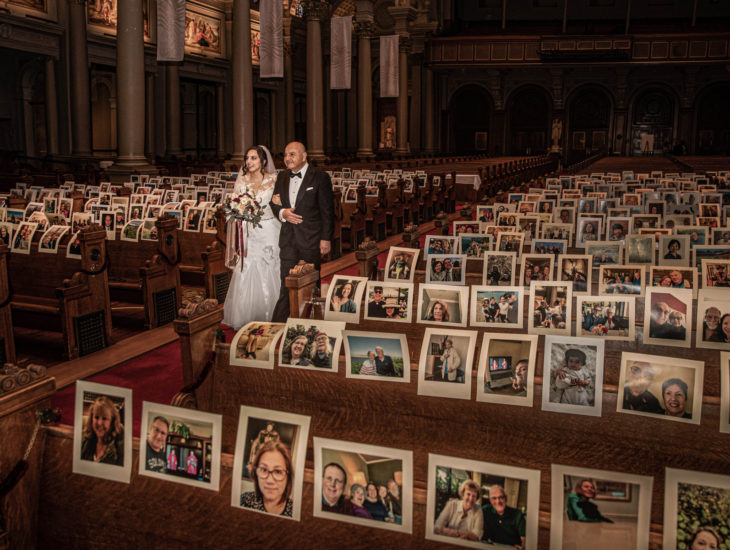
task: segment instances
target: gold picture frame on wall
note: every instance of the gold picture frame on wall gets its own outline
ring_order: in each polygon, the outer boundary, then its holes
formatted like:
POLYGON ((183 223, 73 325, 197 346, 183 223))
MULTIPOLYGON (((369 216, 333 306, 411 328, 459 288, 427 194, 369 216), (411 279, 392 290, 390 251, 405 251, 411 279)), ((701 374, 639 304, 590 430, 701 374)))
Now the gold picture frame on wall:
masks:
MULTIPOLYGON (((91 0, 86 4, 87 26, 88 31, 92 34, 116 36, 117 32, 117 28, 118 0, 91 0)), ((155 31, 156 27, 155 10, 151 9, 151 0, 145 0, 142 2, 143 14, 144 38, 145 42, 154 42, 156 35, 155 31)))

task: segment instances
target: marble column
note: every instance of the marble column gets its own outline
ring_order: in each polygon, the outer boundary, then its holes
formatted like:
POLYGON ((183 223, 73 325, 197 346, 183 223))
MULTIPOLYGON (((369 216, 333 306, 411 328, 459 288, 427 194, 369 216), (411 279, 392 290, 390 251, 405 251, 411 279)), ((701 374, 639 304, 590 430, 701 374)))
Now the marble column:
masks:
POLYGON ((409 6, 398 6, 387 8, 395 21, 395 31, 399 36, 399 95, 397 99, 396 147, 395 154, 400 156, 409 154, 408 137, 409 122, 408 117, 408 55, 410 51, 411 44, 408 26, 415 16, 415 10, 409 6))
POLYGON ((437 149, 435 143, 434 114, 435 110, 434 103, 434 86, 433 71, 428 67, 424 67, 424 90, 425 94, 424 105, 424 128, 425 152, 430 153, 434 153, 437 149))
POLYGON ((358 119, 358 145, 357 156, 364 161, 374 157, 372 146, 373 139, 372 135, 373 123, 372 104, 372 76, 371 53, 371 39, 373 35, 373 21, 361 21, 356 23, 356 30, 358 37, 358 91, 357 95, 358 119))
POLYGON ((145 140, 145 84, 144 61, 144 43, 142 9, 142 0, 126 0, 118 3, 117 38, 117 68, 118 134, 118 156, 116 166, 128 169, 149 168, 144 154, 145 140))
POLYGON ((233 9, 232 88, 233 134, 233 151, 232 160, 239 164, 243 161, 245 149, 254 143, 254 113, 250 26, 250 0, 234 0, 233 9))
POLYGON ((285 117, 285 142, 288 143, 295 139, 295 106, 292 59, 294 43, 291 33, 291 28, 292 20, 291 16, 285 16, 284 23, 284 70, 285 92, 285 102, 286 106, 285 117))
POLYGON ((314 160, 321 160, 325 158, 323 146, 324 142, 323 87, 323 65, 321 27, 321 21, 329 12, 329 6, 327 2, 320 0, 307 0, 305 7, 305 13, 307 21, 306 62, 306 103, 307 141, 306 145, 308 153, 308 157, 314 160))
POLYGON ((146 117, 146 143, 145 152, 148 158, 153 158, 157 155, 156 142, 156 130, 157 126, 155 122, 155 91, 156 77, 153 73, 146 74, 146 99, 145 103, 146 117))
POLYGON ((59 152, 58 139, 58 114, 56 93, 55 60, 48 56, 45 60, 45 90, 46 112, 47 148, 47 154, 56 156, 59 152))
POLYGON ((165 66, 165 70, 167 79, 166 94, 166 130, 167 146, 166 155, 179 157, 182 156, 181 141, 181 115, 179 65, 174 62, 165 66))
POLYGON ((79 157, 91 156, 91 129, 89 67, 87 45, 86 18, 86 0, 69 0, 69 15, 70 29, 69 36, 71 113, 72 145, 72 155, 79 157))

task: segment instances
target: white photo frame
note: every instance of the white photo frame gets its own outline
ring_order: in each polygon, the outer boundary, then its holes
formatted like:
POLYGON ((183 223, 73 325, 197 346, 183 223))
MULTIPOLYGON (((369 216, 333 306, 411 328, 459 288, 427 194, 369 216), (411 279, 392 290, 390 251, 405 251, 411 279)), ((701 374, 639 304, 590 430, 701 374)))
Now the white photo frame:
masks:
POLYGON ((533 280, 541 282, 546 281, 553 281, 554 265, 555 256, 547 254, 523 254, 521 264, 519 285, 528 288, 533 280), (537 266, 537 271, 534 270, 537 266))
POLYGON ((551 507, 550 548, 561 548, 574 543, 582 544, 588 540, 614 541, 617 548, 627 544, 638 550, 645 550, 649 549, 653 477, 627 473, 602 470, 556 464, 552 464, 551 469, 551 507), (566 496, 566 492, 574 494, 573 481, 591 480, 596 500, 600 499, 599 488, 605 495, 613 487, 621 497, 602 500, 600 514, 609 516, 615 514, 618 525, 599 521, 584 521, 568 519, 572 513, 567 511, 572 499, 566 496), (632 545, 626 538, 626 528, 624 524, 628 517, 636 517, 636 538, 632 545))
MULTIPOLYGON (((306 453, 311 417, 280 411, 244 406, 240 406, 232 479, 231 506, 264 514, 300 521, 302 506, 302 491, 306 453), (284 445, 290 456, 292 472, 291 495, 290 493, 291 506, 287 503, 283 512, 277 515, 267 512, 263 500, 257 496, 256 485, 256 474, 253 468, 258 451, 264 448, 268 442, 273 442, 275 446, 284 445), (254 434, 256 429, 260 430, 254 434)), ((283 458, 281 450, 262 451, 261 459, 268 452, 277 452, 283 458)))
POLYGON ((454 254, 458 249, 458 240, 456 236, 434 235, 426 235, 424 246, 424 256, 439 254, 454 254))
POLYGON ((568 282, 553 282, 533 281, 530 286, 528 304, 528 334, 558 334, 570 337, 571 331, 572 307, 572 284, 568 282), (561 319, 556 322, 553 318, 557 313, 561 319), (555 311, 558 307, 561 311, 555 311))
POLYGON ((646 289, 644 307, 643 343, 690 348, 693 324, 692 289, 669 289, 650 287, 646 289))
POLYGON ((404 281, 413 282, 420 250, 406 247, 391 247, 389 250, 384 272, 384 281, 404 281))
POLYGON ((538 335, 530 335, 495 333, 486 332, 483 336, 478 367, 476 401, 531 407, 533 403, 535 367, 538 343, 538 335))
POLYGON ((445 327, 439 328, 430 328, 425 329, 420 355, 418 373, 418 395, 467 399, 471 399, 471 380, 476 341, 478 331, 457 330, 445 327), (451 346, 447 345, 450 340, 451 346))
POLYGON ((623 241, 594 241, 586 243, 585 249, 585 253, 591 256, 593 269, 597 269, 602 265, 617 265, 622 263, 623 255, 623 241))
POLYGON ((698 271, 696 267, 673 267, 661 266, 651 266, 649 275, 646 286, 670 288, 690 288, 693 292, 693 298, 696 299, 698 290, 698 271))
POLYGON ((286 367, 300 368, 325 372, 338 372, 339 362, 339 355, 342 339, 342 333, 345 329, 346 323, 339 321, 326 321, 306 319, 288 318, 279 348, 278 365, 286 367), (325 350, 324 354, 318 352, 318 346, 320 352, 325 350), (322 337, 322 333, 326 336, 326 340, 322 337))
POLYGON ((522 329, 523 325, 524 299, 526 292, 523 287, 513 286, 501 286, 475 285, 471 287, 470 309, 470 326, 477 326, 522 329))
POLYGON ((617 296, 609 295, 607 296, 577 296, 576 301, 576 328, 575 332, 576 336, 606 340, 635 341, 635 296, 617 296))
MULTIPOLYGON (((355 442, 313 437, 314 461, 314 483, 313 516, 369 527, 379 528, 408 534, 412 534, 413 518, 413 451, 364 444, 355 442), (346 472, 342 494, 349 494, 352 481, 358 481, 362 486, 369 481, 376 481, 375 474, 370 474, 369 463, 378 464, 379 476, 385 471, 393 470, 391 477, 399 471, 402 480, 400 491, 402 512, 401 523, 380 521, 322 509, 325 496, 323 492, 324 478, 334 470, 338 477, 340 472, 346 472), (366 455, 369 460, 365 463, 367 471, 348 471, 348 465, 355 463, 355 458, 359 464, 366 455), (338 466, 329 466, 334 463, 338 466)), ((377 478, 378 482, 386 483, 392 478, 384 479, 377 478)))
MULTIPOLYGON (((678 534, 678 517, 680 513, 688 519, 690 525, 700 521, 709 513, 720 514, 716 504, 720 496, 726 497, 730 491, 730 478, 726 475, 667 468, 665 468, 664 510, 663 548, 677 548, 678 534), (697 502, 696 494, 698 490, 702 493, 701 506, 697 506, 696 511, 681 508, 680 501, 697 502), (699 510, 703 511, 703 517, 696 515, 699 510), (711 510, 714 503, 715 509, 711 510)), ((689 542, 691 533, 683 533, 683 537, 689 542)))
POLYGON ((566 337, 547 335, 544 342, 543 378, 542 391, 542 410, 547 411, 595 416, 601 416, 602 406, 602 388, 605 344, 602 340, 590 338, 566 337))
MULTIPOLYGON (((618 391, 617 412, 642 416, 652 418, 699 425, 702 411, 702 392, 704 369, 704 362, 675 357, 670 357, 622 352, 618 391), (665 414, 666 408, 661 404, 664 400, 662 385, 666 382, 677 379, 683 381, 687 389, 681 415, 665 414), (688 403, 691 407, 691 412, 686 411, 688 403)), ((671 412, 678 413, 679 403, 673 403, 671 412)))
MULTIPOLYGON (((425 539, 445 544, 462 546, 472 548, 516 548, 515 544, 508 545, 493 541, 471 541, 464 537, 449 536, 445 534, 436 532, 440 516, 449 506, 454 507, 462 504, 458 497, 450 499, 441 510, 437 510, 437 498, 436 477, 438 471, 448 468, 466 472, 471 476, 476 473, 486 476, 500 477, 510 481, 510 486, 517 486, 521 493, 523 483, 527 485, 525 504, 528 511, 525 523, 525 550, 536 550, 538 546, 540 470, 530 469, 428 453, 428 480, 425 539)), ((516 496, 510 491, 506 496, 507 504, 510 508, 517 508, 516 496)), ((483 532, 477 536, 482 540, 483 532)))
POLYGON ((219 491, 221 455, 222 415, 144 401, 142 407, 140 440, 145 439, 144 443, 140 442, 139 474, 159 479, 215 491, 219 491), (159 470, 159 457, 155 457, 155 450, 148 441, 155 438, 155 427, 163 425, 158 417, 164 418, 168 425, 164 440, 164 466, 159 470), (182 435, 174 435, 175 425, 187 426, 189 432, 185 438, 186 444, 182 443, 182 435), (175 451, 177 467, 173 469, 170 454, 175 451), (193 437, 199 440, 200 448, 190 446, 193 437), (210 462, 206 459, 210 452, 210 462), (174 469, 175 475, 168 472, 174 469), (191 473, 194 468, 197 474, 191 473))
POLYGON ((466 281, 466 266, 467 256, 464 254, 450 254, 446 255, 426 255, 425 260, 425 279, 426 283, 434 283, 450 285, 464 285, 466 281))
POLYGON ((237 331, 230 344, 229 361, 230 365, 270 369, 274 368, 276 346, 285 329, 285 323, 258 322, 254 321, 246 324, 237 331))
POLYGON ((419 285, 419 295, 417 315, 417 323, 429 324, 448 325, 456 327, 467 327, 469 286, 462 286, 435 284, 424 284, 419 285), (441 304, 442 313, 439 315, 437 303, 441 304))
POLYGON ((572 288, 574 296, 589 295, 592 293, 592 281, 593 277, 592 268, 592 256, 587 254, 560 254, 557 259, 555 282, 572 282, 573 286, 572 288))
POLYGON ((626 236, 625 243, 625 262, 628 264, 639 264, 650 265, 655 263, 656 250, 655 249, 655 236, 652 234, 631 234, 626 236))
POLYGON ((364 277, 344 275, 335 275, 330 283, 327 295, 325 307, 325 320, 330 321, 344 321, 354 323, 359 322, 362 299, 368 278, 364 277), (349 284, 349 292, 346 296, 342 296, 347 290, 349 284))
POLYGON ((659 235, 656 265, 677 266, 688 267, 692 256, 689 241, 689 235, 659 235))
POLYGON ((78 380, 76 384, 74 422, 73 472, 90 476, 126 483, 130 482, 132 466, 132 433, 133 429, 132 414, 132 389, 119 387, 82 380, 78 380), (96 451, 99 434, 103 432, 102 439, 109 437, 109 441, 101 457, 96 457, 96 451), (97 422, 88 417, 93 411, 101 413, 97 422), (115 411, 110 411, 108 407, 114 407, 115 411), (104 414, 111 413, 111 419, 104 414), (105 420, 109 420, 108 427, 105 420))
POLYGON ((391 281, 382 282, 378 281, 368 281, 366 287, 364 295, 363 315, 364 319, 390 322, 411 323, 413 310, 414 284, 403 280, 397 282, 391 281))
POLYGON ((730 337, 723 329, 723 321, 727 321, 730 316, 730 293, 725 289, 709 288, 699 290, 697 301, 695 334, 696 332, 695 347, 730 351, 730 337), (713 329, 712 325, 716 325, 713 329))
POLYGON ((343 335, 343 346, 345 350, 346 362, 346 377, 349 378, 373 381, 379 380, 389 382, 410 382, 411 367, 410 356, 406 334, 382 333, 344 330, 343 335), (377 348, 382 348, 382 359, 377 352, 377 348))
POLYGON ((598 295, 618 295, 643 296, 645 291, 646 266, 639 264, 622 264, 620 265, 603 265, 599 267, 598 288, 598 295))
POLYGON ((482 285, 499 286, 513 286, 516 273, 516 265, 517 253, 513 251, 509 252, 503 251, 490 251, 485 254, 484 260, 482 280, 482 285))

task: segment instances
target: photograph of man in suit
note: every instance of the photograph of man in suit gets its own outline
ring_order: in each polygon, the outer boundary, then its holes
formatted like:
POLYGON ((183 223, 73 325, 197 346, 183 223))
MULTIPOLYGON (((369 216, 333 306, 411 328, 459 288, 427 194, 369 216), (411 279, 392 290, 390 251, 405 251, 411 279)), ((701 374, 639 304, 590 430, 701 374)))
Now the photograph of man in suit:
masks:
POLYGON ((272 321, 283 322, 289 317, 290 310, 288 290, 284 282, 290 270, 301 260, 314 264, 315 269, 319 270, 322 256, 330 252, 334 228, 334 209, 332 185, 329 175, 310 166, 307 161, 307 154, 304 144, 297 142, 292 142, 285 147, 284 162, 287 169, 279 173, 270 205, 274 214, 282 223, 279 241, 281 265, 281 287, 279 299, 275 307, 272 321))

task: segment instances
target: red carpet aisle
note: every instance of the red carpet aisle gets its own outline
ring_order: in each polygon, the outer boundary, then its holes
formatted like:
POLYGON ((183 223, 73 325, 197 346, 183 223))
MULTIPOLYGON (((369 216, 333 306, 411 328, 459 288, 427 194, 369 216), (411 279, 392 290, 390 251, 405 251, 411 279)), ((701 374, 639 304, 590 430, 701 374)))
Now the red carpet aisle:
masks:
MULTIPOLYGON (((89 378, 89 381, 133 389, 133 436, 139 435, 142 401, 148 401, 165 404, 169 404, 172 398, 183 386, 180 343, 176 341, 120 365, 114 368, 89 378)), ((56 394, 51 400, 52 407, 61 409, 63 424, 74 425, 74 415, 75 384, 56 394)))

